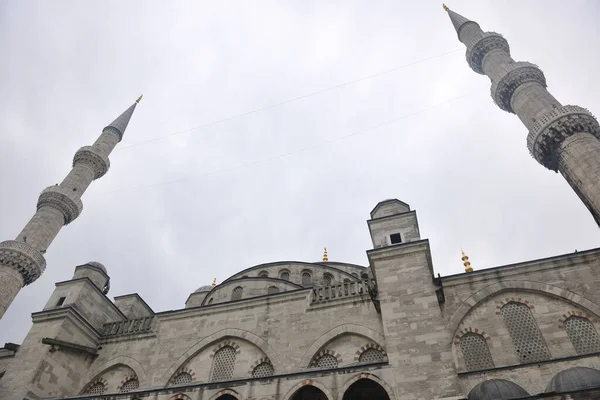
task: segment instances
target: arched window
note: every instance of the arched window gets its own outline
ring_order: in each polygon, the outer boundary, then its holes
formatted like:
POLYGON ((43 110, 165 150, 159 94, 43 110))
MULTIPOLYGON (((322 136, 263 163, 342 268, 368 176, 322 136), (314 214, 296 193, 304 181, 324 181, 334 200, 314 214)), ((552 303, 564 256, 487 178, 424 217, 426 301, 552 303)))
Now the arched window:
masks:
POLYGON ((257 275, 260 277, 267 277, 269 276, 268 272, 263 270, 264 271, 262 271, 257 275))
POLYGON ((460 338, 460 345, 467 371, 474 371, 487 369, 495 367, 486 340, 482 335, 473 333, 467 333, 460 338))
POLYGON ((365 280, 369 279, 369 275, 366 273, 362 273, 361 276, 362 279, 365 280))
POLYGON ((274 373, 274 369, 272 365, 271 364, 267 362, 263 362, 254 368, 252 372, 252 377, 255 378, 272 376, 274 373))
POLYGON ((359 357, 359 362, 364 363, 370 363, 383 362, 384 360, 384 354, 379 350, 374 348, 370 348, 361 353, 359 357))
POLYGON ((267 292, 268 294, 272 294, 279 293, 279 291, 280 291, 278 287, 274 286, 269 286, 267 292))
POLYGON ((332 355, 328 354, 326 354, 317 359, 314 365, 319 368, 324 369, 329 369, 336 368, 338 367, 338 363, 337 358, 332 355))
POLYGON ((85 394, 103 394, 105 390, 105 386, 103 382, 98 382, 94 384, 87 389, 85 394))
POLYGON ((224 346, 215 353, 213 360, 212 382, 230 380, 233 376, 234 369, 236 356, 236 352, 234 348, 230 346, 224 346))
POLYGON ((590 320, 586 318, 574 316, 570 316, 564 323, 567 334, 575 349, 578 354, 584 354, 600 352, 600 338, 597 331, 590 320))
POLYGON ((308 285, 312 284, 312 277, 310 273, 306 271, 302 273, 302 285, 308 285))
POLYGON ((284 270, 280 272, 280 279, 287 280, 291 279, 290 278, 290 274, 289 271, 285 270, 284 270))
POLYGON ((333 279, 333 277, 329 274, 325 274, 323 277, 323 284, 324 286, 328 286, 332 285, 333 279))
POLYGON ((120 392, 123 393, 129 392, 131 391, 139 388, 139 382, 137 378, 132 378, 134 379, 130 379, 124 383, 121 387, 120 392))
POLYGON ((234 288, 232 293, 231 300, 240 300, 242 297, 243 292, 243 288, 240 286, 234 288))
POLYGON ((528 306, 522 303, 510 302, 502 307, 501 314, 507 327, 517 354, 522 363, 529 362, 546 360, 551 358, 550 354, 540 332, 536 322, 528 306))
POLYGON ((359 279, 359 277, 358 273, 355 272, 350 274, 357 279, 359 279))
POLYGON ((185 372, 181 372, 172 379, 173 384, 177 385, 182 384, 190 383, 193 379, 190 373, 183 371, 185 372))

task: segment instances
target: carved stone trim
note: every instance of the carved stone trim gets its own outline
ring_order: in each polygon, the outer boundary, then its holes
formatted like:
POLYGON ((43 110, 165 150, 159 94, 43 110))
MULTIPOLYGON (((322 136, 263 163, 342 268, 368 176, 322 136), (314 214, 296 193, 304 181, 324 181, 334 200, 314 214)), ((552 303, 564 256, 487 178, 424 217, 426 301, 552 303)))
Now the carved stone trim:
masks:
POLYGON ((48 206, 54 208, 61 212, 64 217, 64 225, 68 224, 78 217, 83 209, 83 205, 80 199, 74 196, 71 191, 57 185, 46 188, 40 195, 37 204, 38 211, 41 207, 48 206))
POLYGON ((491 339, 489 335, 487 334, 485 330, 481 330, 477 328, 469 327, 465 327, 456 333, 454 342, 455 346, 460 344, 460 340, 464 335, 469 334, 476 334, 482 336, 486 341, 490 341, 491 339))
POLYGON ((96 152, 93 147, 89 146, 84 146, 78 150, 75 154, 73 161, 73 166, 79 163, 85 164, 93 170, 95 175, 94 179, 97 179, 103 176, 108 170, 110 166, 110 162, 108 158, 106 159, 96 152))
POLYGON ((491 89, 491 95, 495 103, 503 110, 512 113, 514 113, 511 103, 512 96, 517 88, 521 85, 527 82, 536 82, 547 88, 545 76, 542 71, 535 65, 527 62, 516 62, 508 65, 504 75, 497 83, 493 82, 491 89))
POLYGON ((592 135, 600 139, 600 125, 593 115, 588 110, 577 106, 567 105, 553 109, 542 116, 534 125, 530 131, 527 138, 527 145, 531 155, 541 164, 550 170, 557 171, 558 165, 558 158, 557 149, 566 138, 576 133, 584 132, 592 135))
POLYGON ((10 240, 11 241, 4 241, 0 243, 0 264, 10 266, 16 268, 23 278, 25 285, 27 285, 33 282, 41 276, 46 266, 46 261, 41 253, 32 247, 23 242, 10 240))
POLYGON ((483 59, 486 54, 491 51, 497 49, 503 50, 510 55, 510 48, 508 43, 501 34, 493 32, 486 32, 474 37, 467 45, 466 59, 470 67, 476 72, 480 74, 484 74, 482 64, 483 59))
POLYGON ((375 343, 372 343, 372 342, 360 348, 355 352, 354 361, 357 362, 359 361, 361 354, 370 349, 374 349, 380 351, 384 357, 384 361, 388 360, 386 351, 383 347, 375 343))
POLYGON ((263 357, 253 362, 250 366, 248 373, 249 376, 252 376, 252 373, 256 367, 264 363, 270 364, 272 367, 272 364, 269 358, 267 357, 263 357))
POLYGON ((214 358, 215 354, 222 348, 227 346, 232 347, 235 351, 237 356, 238 355, 240 354, 240 349, 238 344, 232 341, 228 340, 227 340, 220 343, 215 347, 212 350, 211 355, 210 353, 210 358, 214 358))
POLYGON ((340 366, 341 365, 343 361, 341 355, 332 350, 327 349, 323 349, 313 357, 313 359, 311 362, 310 367, 316 367, 319 360, 321 358, 327 355, 333 356, 337 361, 338 366, 340 366))

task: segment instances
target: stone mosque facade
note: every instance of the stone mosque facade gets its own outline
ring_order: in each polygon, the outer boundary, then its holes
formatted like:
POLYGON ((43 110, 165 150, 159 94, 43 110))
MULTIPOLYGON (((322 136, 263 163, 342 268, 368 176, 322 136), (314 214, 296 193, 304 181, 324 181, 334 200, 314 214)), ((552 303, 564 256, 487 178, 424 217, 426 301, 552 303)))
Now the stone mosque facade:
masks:
MULTIPOLYGON (((21 345, 7 343, 0 351, 0 399, 13 400, 33 399, 268 400, 399 400, 600 399, 600 248, 477 271, 473 271, 464 253, 465 273, 434 277, 429 242, 420 236, 416 211, 398 199, 380 201, 371 212, 367 223, 373 246, 367 250, 368 266, 329 261, 325 253, 322 262, 275 262, 246 268, 219 284, 203 286, 191 293, 181 310, 155 311, 136 293, 109 298, 109 271, 98 261, 76 266, 71 280, 59 282, 43 309, 32 314, 33 326, 21 345)), ((562 174, 598 222, 600 218, 600 127, 592 115, 582 107, 561 105, 546 89, 544 74, 534 64, 512 61, 507 41, 497 33, 481 31, 479 25, 446 8, 460 40, 467 46, 467 60, 472 69, 491 78, 493 99, 501 109, 517 114, 529 131, 527 143, 534 158, 546 167, 562 174)), ((45 269, 44 253, 63 226, 73 221, 82 211, 81 197, 89 185, 109 170, 108 156, 122 138, 139 100, 102 131, 96 142, 77 151, 71 171, 61 183, 43 190, 34 216, 15 240, 0 242, 0 317, 23 286, 33 283, 45 269)))

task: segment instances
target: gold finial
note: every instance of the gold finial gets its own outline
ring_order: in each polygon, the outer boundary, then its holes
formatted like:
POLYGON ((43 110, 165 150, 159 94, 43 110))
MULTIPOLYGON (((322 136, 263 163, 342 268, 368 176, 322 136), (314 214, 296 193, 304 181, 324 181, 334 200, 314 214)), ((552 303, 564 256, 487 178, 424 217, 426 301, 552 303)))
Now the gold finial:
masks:
POLYGON ((445 11, 449 11, 449 8, 444 4, 443 3, 443 8, 445 11))
POLYGON ((328 260, 327 250, 328 249, 324 248, 323 261, 323 262, 327 262, 328 260))
POLYGON ((212 283, 212 286, 215 287, 216 285, 216 279, 215 277, 212 283))
POLYGON ((138 99, 136 101, 137 104, 139 104, 143 96, 143 95, 144 94, 140 95, 138 99))
POLYGON ((471 266, 469 261, 469 257, 465 254, 463 250, 461 248, 462 258, 463 264, 465 268, 465 272, 469 273, 472 272, 473 272, 473 268, 471 266))

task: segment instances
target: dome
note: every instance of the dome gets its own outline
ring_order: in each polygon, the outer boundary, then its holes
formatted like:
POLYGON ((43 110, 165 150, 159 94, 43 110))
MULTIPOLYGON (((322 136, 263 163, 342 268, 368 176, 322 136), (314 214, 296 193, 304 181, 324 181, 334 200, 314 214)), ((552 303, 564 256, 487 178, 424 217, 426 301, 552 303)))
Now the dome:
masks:
POLYGON ((567 392, 585 389, 600 387, 600 371, 592 368, 584 367, 571 367, 573 368, 568 368, 558 373, 551 379, 546 388, 545 392, 567 392))
POLYGON ((213 288, 213 286, 211 285, 206 285, 199 287, 194 293, 208 292, 212 290, 213 288))
POLYGON ((468 400, 495 400, 516 399, 529 396, 529 393, 517 384, 507 380, 501 379, 491 379, 479 383, 468 394, 468 400))
POLYGON ((84 265, 88 265, 101 269, 106 275, 107 273, 107 271, 103 264, 100 263, 95 261, 91 261, 87 263, 84 265))

